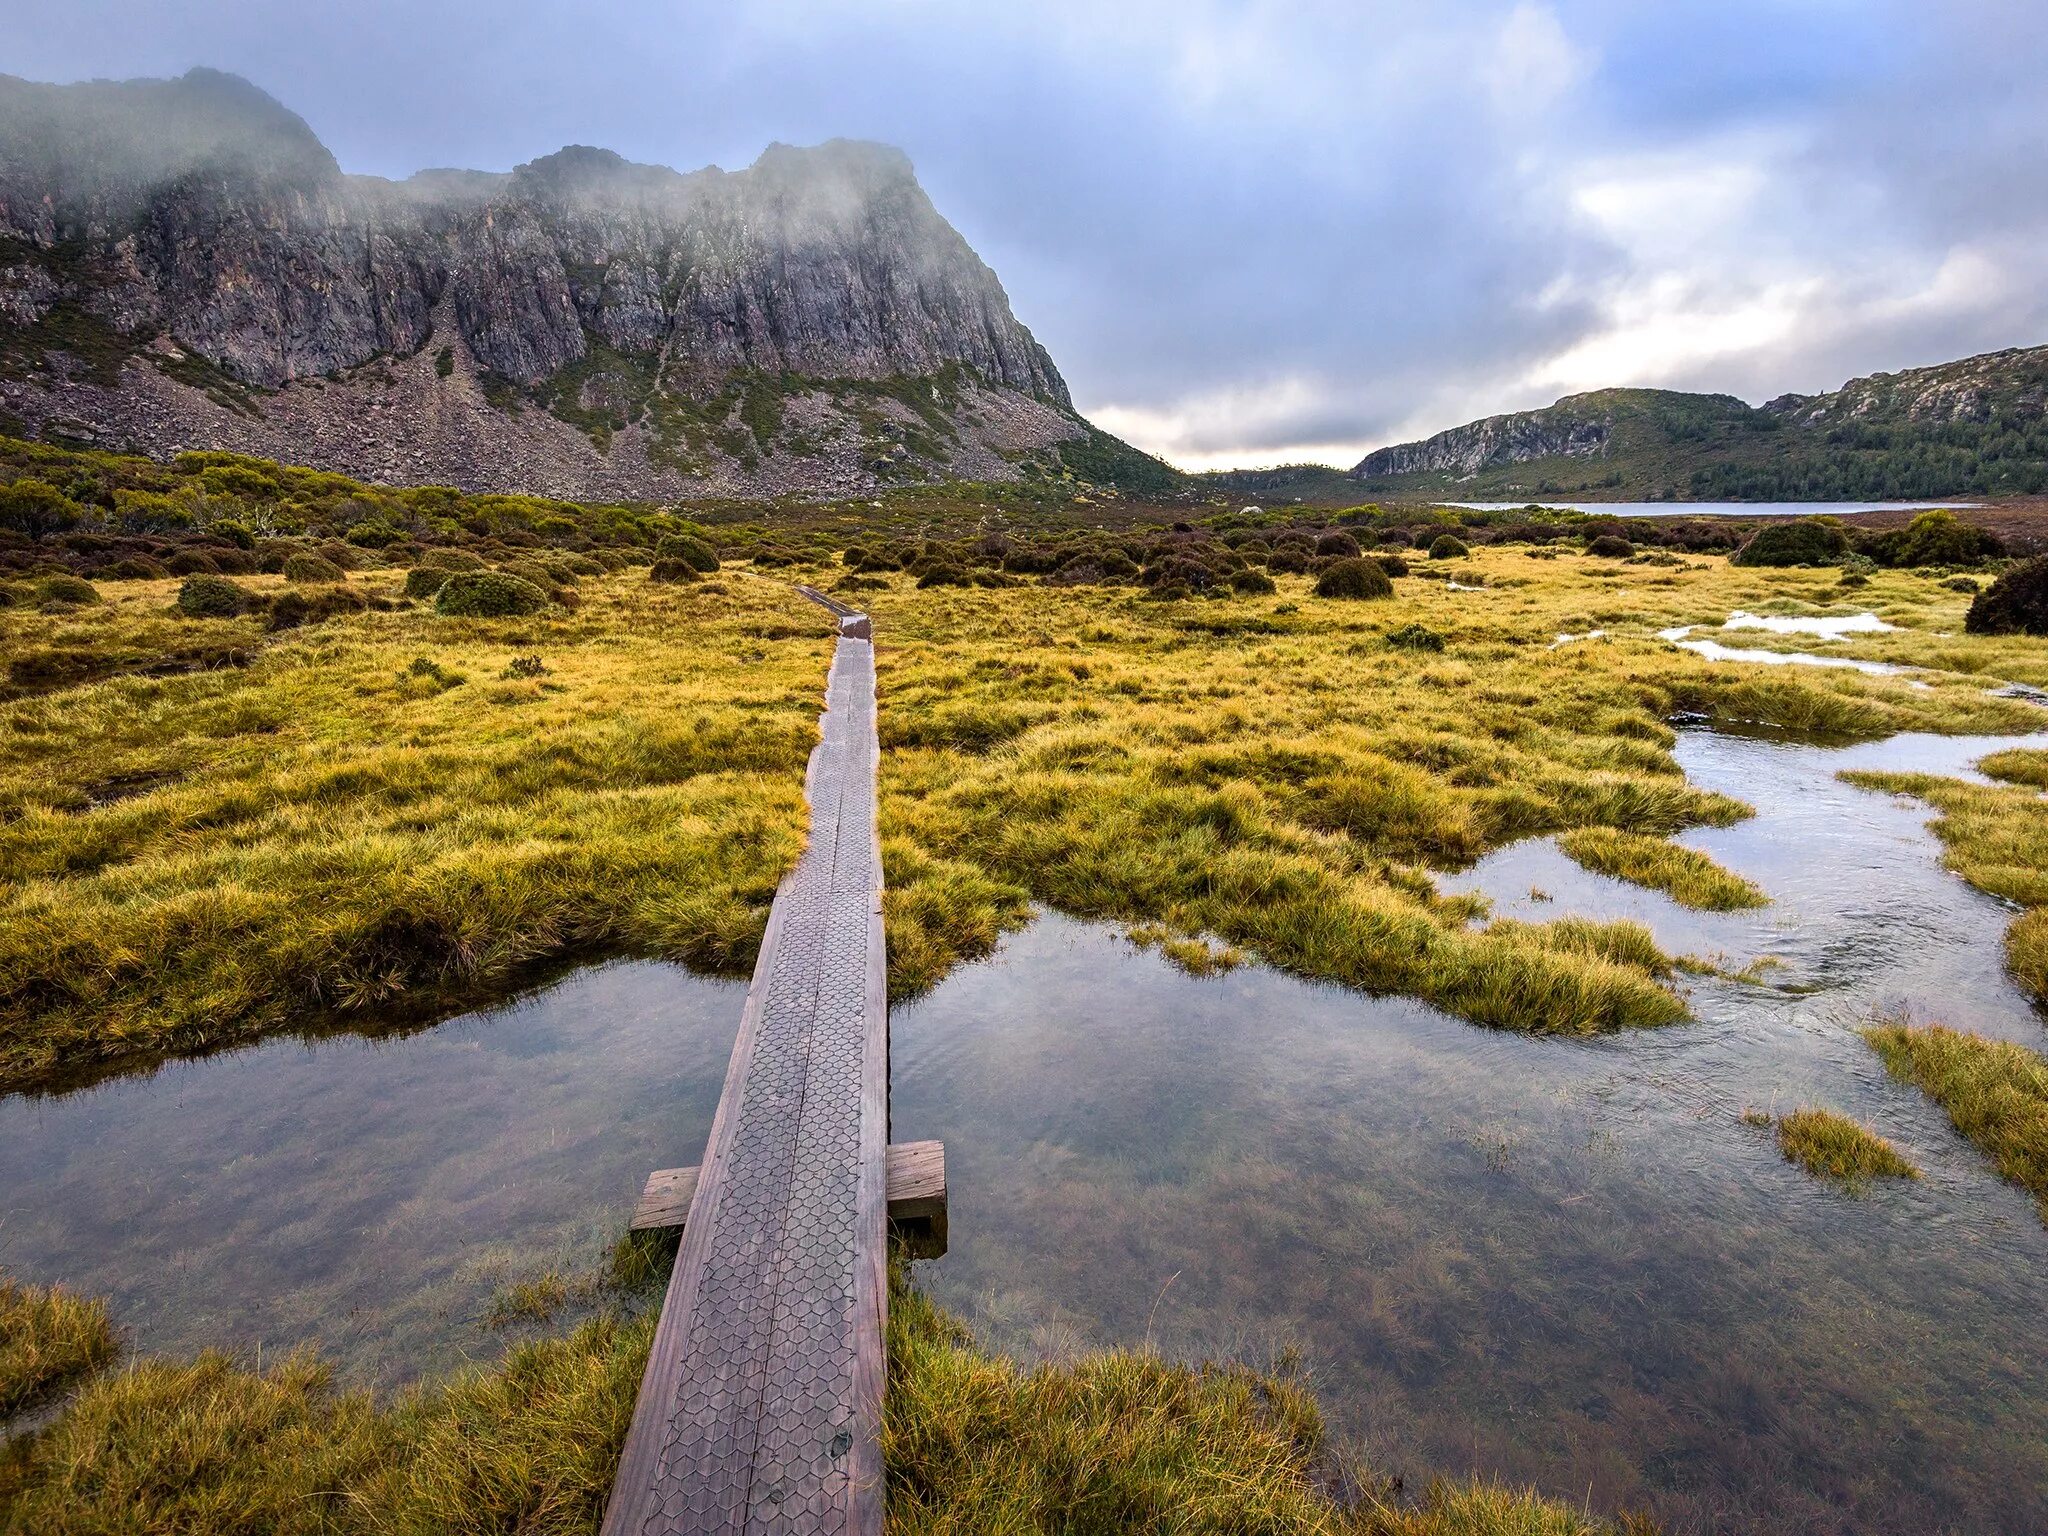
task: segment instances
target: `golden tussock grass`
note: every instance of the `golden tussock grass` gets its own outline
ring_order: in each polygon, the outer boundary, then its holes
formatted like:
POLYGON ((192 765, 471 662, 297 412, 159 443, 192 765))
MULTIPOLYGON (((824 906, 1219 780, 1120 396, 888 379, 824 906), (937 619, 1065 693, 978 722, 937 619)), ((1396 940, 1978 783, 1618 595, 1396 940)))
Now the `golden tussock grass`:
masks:
MULTIPOLYGON (((726 971, 749 965, 778 879, 802 846, 801 779, 821 704, 829 635, 783 584, 739 576, 719 590, 667 588, 628 574, 587 585, 580 608, 498 621, 443 619, 424 609, 348 616, 265 642, 245 667, 174 677, 125 677, 0 705, 0 1083, 129 1053, 213 1046, 332 1016, 500 997, 537 964, 587 952, 646 952, 726 971), (510 660, 538 654, 546 671, 519 677, 510 660)), ((170 583, 129 584, 117 601, 67 616, 0 614, 11 642, 25 625, 59 626, 81 647, 161 623, 170 583)))
POLYGON ((1962 598, 1919 576, 1881 572, 1859 596, 1902 627, 1870 649, 1930 668, 1928 690, 1852 672, 1710 663, 1654 638, 1663 626, 1830 603, 1825 574, 1736 570, 1717 558, 1646 570, 1490 548, 1471 557, 1487 590, 1461 593, 1415 577, 1396 581, 1394 598, 1367 606, 1317 601, 1306 578, 1282 576, 1276 596, 1161 603, 1117 587, 916 590, 901 577, 861 596, 877 617, 884 751, 883 831, 890 865, 891 978, 901 994, 928 984, 958 959, 983 953, 1037 901, 1081 915, 1207 936, 1288 970, 1373 991, 1414 994, 1480 1024, 1569 1035, 1674 1022, 1685 1010, 1664 982, 1669 965, 1642 931, 1590 935, 1585 924, 1473 924, 1474 902, 1439 896, 1429 871, 1461 866, 1514 839, 1547 832, 1572 834, 1581 853, 1701 905, 1753 904, 1763 893, 1665 837, 1689 825, 1729 823, 1747 808, 1688 786, 1670 754, 1669 712, 1802 734, 1874 736, 1901 729, 2023 731, 2037 722, 2027 706, 1989 696, 1986 677, 2048 675, 2022 647, 1941 640, 1937 628, 1959 624, 1962 598), (1418 622, 1447 637, 1446 650, 1423 655, 1387 637, 1418 622), (1553 646, 1557 634, 1596 628, 1611 638, 1553 646))
POLYGON ((1576 829, 1559 837, 1558 848, 1587 869, 1661 891, 1688 907, 1719 911, 1761 907, 1769 900, 1755 884, 1727 870, 1706 855, 1664 839, 1640 836, 1604 827, 1576 829))
MULTIPOLYGON (((583 1536, 597 1529, 631 1413, 655 1319, 605 1311, 563 1336, 519 1345, 497 1364, 384 1401, 339 1387, 315 1355, 300 1351, 257 1371, 214 1352, 185 1361, 145 1359, 91 1381, 52 1425, 0 1464, 0 1505, 20 1531, 59 1536, 171 1531, 259 1531, 286 1536, 583 1536)), ((958 1325, 910 1289, 898 1274, 892 1293, 884 1447, 891 1533, 972 1533, 1260 1531, 1279 1536, 1599 1536, 1613 1527, 1532 1493, 1482 1483, 1433 1485, 1420 1505, 1402 1504, 1382 1482, 1341 1503, 1314 1400, 1290 1374, 1170 1363, 1140 1351, 1109 1352, 1029 1369, 982 1352, 958 1325)))
POLYGON ((60 1287, 32 1287, 0 1274, 0 1423, 30 1408, 114 1358, 118 1345, 106 1306, 98 1300, 78 1297, 60 1287))
POLYGON ((1889 1142, 1846 1115, 1819 1107, 1807 1107, 1785 1115, 1776 1122, 1776 1142, 1785 1159, 1820 1177, 1853 1184, 1877 1177, 1919 1178, 1919 1170, 1889 1142))
POLYGON ((1921 1027, 1898 1022, 1880 1022, 1861 1031, 1894 1077, 1919 1087, 1945 1111, 1958 1131, 1989 1157, 2000 1175, 2035 1196, 2044 1221, 2048 1221, 2048 1057, 2020 1045, 1934 1025, 1921 1027))

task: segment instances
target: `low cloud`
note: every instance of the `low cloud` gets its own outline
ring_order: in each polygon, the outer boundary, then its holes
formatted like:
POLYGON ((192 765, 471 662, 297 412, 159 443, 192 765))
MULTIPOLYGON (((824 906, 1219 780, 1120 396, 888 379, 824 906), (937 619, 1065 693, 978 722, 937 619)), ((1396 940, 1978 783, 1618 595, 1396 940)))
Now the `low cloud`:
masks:
POLYGON ((200 62, 244 73, 304 115, 348 169, 398 175, 435 163, 501 169, 574 141, 676 166, 747 163, 767 141, 873 137, 907 149, 936 201, 991 263, 1087 409, 1106 426, 1189 467, 1309 459, 1346 462, 1379 445, 1579 389, 1631 383, 1722 390, 1753 399, 1979 350, 2048 340, 2048 295, 2038 253, 2048 241, 2048 99, 2034 75, 2048 47, 2048 8, 2032 0, 1740 0, 1620 7, 1603 0, 1442 0, 1361 7, 1336 0, 1049 0, 1035 7, 965 7, 929 0, 674 4, 657 23, 596 26, 544 0, 358 0, 352 7, 277 7, 264 0, 19 0, 7 68, 40 79, 175 73, 200 62))

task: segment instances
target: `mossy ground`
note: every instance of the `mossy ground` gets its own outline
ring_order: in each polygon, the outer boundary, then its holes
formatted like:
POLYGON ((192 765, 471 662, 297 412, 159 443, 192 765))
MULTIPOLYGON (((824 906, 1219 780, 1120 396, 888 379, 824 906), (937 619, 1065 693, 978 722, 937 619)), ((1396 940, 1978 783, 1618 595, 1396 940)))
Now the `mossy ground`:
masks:
MULTIPOLYGON (((1430 875, 1531 833, 1579 832, 1580 847, 1659 853, 1614 870, 1709 901, 1745 895, 1739 883, 1656 838, 1746 810, 1688 786, 1669 752, 1675 710, 1753 729, 1868 737, 1900 729, 2027 730, 2039 712, 1988 692, 1992 680, 2048 682, 2048 666, 2031 643, 1953 635, 1964 597, 1923 576, 1881 571, 1857 598, 1902 627, 1854 648, 1931 668, 1921 680, 1705 662, 1654 638, 1667 623, 1831 603, 1831 573, 1736 570, 1717 558, 1642 567, 1503 547, 1462 560, 1486 590, 1457 592, 1417 575, 1365 607, 1314 602, 1306 575, 1282 575, 1279 594, 1161 603, 1123 586, 918 587, 905 575, 866 578, 879 630, 890 973, 900 996, 985 951, 1036 902, 1227 944, 1302 974, 1421 997, 1484 1025, 1570 1035, 1676 1021, 1684 1012, 1653 942, 1630 925, 1478 923, 1472 899, 1440 897, 1430 875), (1416 653, 1387 637, 1423 621, 1448 638, 1443 652, 1416 653), (1553 647, 1554 635, 1597 628, 1612 638, 1553 647)), ((402 571, 366 570, 347 579, 385 604, 278 636, 250 619, 181 619, 173 581, 118 582, 88 608, 0 610, 0 655, 73 655, 87 681, 0 704, 0 1082, 160 1050, 205 1047, 373 1008, 433 1011, 502 992, 533 965, 580 954, 649 952, 743 970, 801 830, 800 787, 830 641, 783 581, 838 573, 800 567, 673 588, 628 571, 583 582, 577 606, 501 621, 449 619, 401 598, 402 571), (147 661, 197 647, 237 664, 153 677, 147 661), (546 671, 507 677, 509 659, 535 655, 546 671)), ((2043 824, 2032 790, 1927 784, 1963 812, 1985 801, 1986 855, 1964 872, 2004 896, 2038 902, 2043 824)), ((2013 953, 2023 976, 2044 946, 2023 923, 2013 953)))
POLYGON ((1613 870, 1710 905, 1757 899, 1747 884, 1659 839, 1688 825, 1727 823, 1747 808, 1687 786, 1671 755, 1670 715, 1683 711, 1727 725, 1844 740, 1901 730, 2022 731, 2039 726, 2038 711, 1989 694, 1989 681, 2048 674, 2025 646, 1950 638, 1966 599, 1925 577, 1881 572, 1858 597, 1902 627, 1866 649, 1929 667, 1924 691, 1901 678, 1708 662, 1655 639, 1657 629, 1750 611, 1833 608, 1833 573, 1739 570, 1716 558, 1652 567, 1484 548, 1463 563, 1487 590, 1454 592, 1420 576, 1397 580, 1395 597, 1366 607, 1314 602, 1307 577, 1283 575, 1277 596, 1157 603, 1121 588, 916 589, 902 576, 861 594, 883 636, 884 830, 893 983, 902 991, 928 984, 964 954, 981 953, 1036 900, 1075 913, 1219 938, 1279 967, 1372 990, 1416 994, 1478 1023, 1570 1034, 1669 1022, 1683 1015, 1653 943, 1626 925, 1472 923, 1472 905, 1439 897, 1429 876, 1529 834, 1599 829, 1580 845, 1630 853, 1613 870), (1419 622, 1448 636, 1445 651, 1418 655, 1388 637, 1419 622), (1598 629, 1610 638, 1553 646, 1556 635, 1598 629))

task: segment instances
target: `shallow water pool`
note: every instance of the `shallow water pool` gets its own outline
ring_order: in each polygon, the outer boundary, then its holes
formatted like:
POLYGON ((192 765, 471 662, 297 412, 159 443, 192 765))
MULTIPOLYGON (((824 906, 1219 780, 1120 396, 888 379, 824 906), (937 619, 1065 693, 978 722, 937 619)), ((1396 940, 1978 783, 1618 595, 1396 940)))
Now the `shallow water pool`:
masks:
POLYGON ((1755 803, 1755 820, 1683 838, 1763 885, 1777 900, 1761 912, 1706 916, 1571 865, 1547 839, 1506 849, 1445 886, 1489 892, 1502 913, 1541 918, 1577 911, 1647 920, 1669 949, 1779 962, 1762 985, 1713 980, 1691 986, 1696 1023, 1588 1043, 1489 1033, 1407 999, 1375 1000, 1255 968, 1197 981, 1104 928, 1050 916, 894 1017, 895 1134, 944 1137, 950 1154, 952 1252, 918 1277, 996 1343, 1029 1352, 1149 1339, 1174 1352, 1272 1358, 1299 1347, 1338 1431, 1392 1471, 1496 1473, 1607 1508, 1650 1508, 1675 1531, 2035 1532, 2048 1527, 2048 1237, 2028 1198, 2001 1183, 1918 1092, 1893 1083, 1851 1028, 1882 1008, 2043 1044, 2048 1035, 2003 973, 1998 945, 2009 911, 1940 870, 1924 807, 1841 785, 1838 768, 1884 764, 1950 772, 2009 742, 1914 737, 1839 752, 1692 733, 1677 751, 1692 780, 1755 803), (1852 1112, 1901 1144, 1927 1171, 1923 1183, 1846 1196, 1789 1167, 1739 1112, 1808 1102, 1852 1112))
MULTIPOLYGON (((1594 1041, 1551 1041, 1481 1030, 1408 999, 1375 999, 1253 967, 1198 981, 1104 927, 1049 915, 893 1016, 893 1135, 948 1142, 952 1251, 917 1276, 996 1345, 1032 1353, 1147 1339, 1174 1353, 1303 1358, 1338 1434, 1393 1472, 1496 1473, 1605 1508, 1650 1508, 1675 1532, 2037 1532, 2048 1527, 2048 1236, 2028 1199, 2000 1182, 1919 1093, 1891 1082, 1851 1028, 1882 1009, 2044 1045, 2048 1032, 2003 974, 1999 941, 2010 912, 1940 869, 1924 806, 1840 784, 1846 766, 1962 772, 1987 750, 2048 740, 1914 737, 1837 751, 1687 732, 1676 753, 1692 780, 1756 804, 1754 820, 1684 836, 1776 898, 1758 913, 1700 914, 1573 865, 1546 839, 1508 847, 1443 886, 1487 892, 1501 915, 1637 917, 1672 951, 1775 964, 1756 981, 1690 983, 1695 1023, 1594 1041), (1852 1112, 1898 1142, 1927 1172, 1924 1182, 1846 1196, 1789 1167, 1739 1112, 1811 1102, 1852 1112)), ((744 990, 653 963, 592 967, 513 1005, 400 1037, 278 1041, 57 1097, 0 1099, 0 1266, 107 1296, 142 1350, 278 1349, 316 1338, 352 1380, 392 1384, 501 1349, 485 1315, 503 1285, 548 1267, 588 1268, 620 1226, 647 1171, 701 1156, 744 990)))
POLYGON ((270 1352, 316 1338, 351 1380, 390 1385, 498 1352, 504 1339, 486 1325, 493 1297, 507 1284, 553 1267, 587 1270, 624 1223, 649 1170, 699 1161, 738 1024, 745 986, 647 962, 592 967, 517 1003, 403 1036, 283 1039, 50 1098, 0 1098, 0 1268, 110 1299, 116 1319, 143 1350, 270 1352))

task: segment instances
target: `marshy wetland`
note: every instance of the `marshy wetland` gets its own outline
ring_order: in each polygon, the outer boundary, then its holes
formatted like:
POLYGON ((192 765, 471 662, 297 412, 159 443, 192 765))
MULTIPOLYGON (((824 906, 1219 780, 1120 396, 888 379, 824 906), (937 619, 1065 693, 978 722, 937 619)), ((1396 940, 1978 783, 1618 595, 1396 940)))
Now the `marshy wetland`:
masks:
MULTIPOLYGON (((367 605, 295 628, 173 613, 178 581, 138 576, 0 610, 7 655, 99 658, 85 682, 28 668, 0 710, 0 851, 9 881, 0 964, 0 1264, 17 1280, 105 1297, 136 1367, 104 1376, 0 1468, 32 1529, 115 1529, 164 1494, 153 1430, 207 1391, 273 1428, 205 1463, 315 1529, 377 1529, 375 1507, 472 1529, 587 1529, 645 1348, 648 1270, 612 1255, 644 1171, 693 1160, 704 1140, 766 901, 792 857, 829 634, 787 585, 809 579, 872 611, 879 643, 895 1136, 948 1142, 953 1246, 898 1295, 889 1476, 901 1529, 982 1528, 1104 1488, 1122 1528, 1166 1530, 1194 1487, 1245 1530, 1578 1531, 1633 1509, 1674 1531, 2031 1531, 2047 1521, 2040 1281, 2048 1231, 2021 1174, 2000 1172, 1859 1030, 1938 1023, 2039 1052, 2048 957, 2038 937, 2046 713, 2000 686, 2048 686, 2041 641, 1964 634, 1969 595, 1944 571, 1744 568, 1700 550, 1593 557, 1571 542, 1482 544, 1435 561, 1409 546, 1388 598, 1315 598, 1317 539, 1066 528, 1079 557, 1015 560, 984 530, 914 560, 878 558, 867 532, 705 528, 726 564, 704 577, 597 564, 524 616, 452 618, 388 555, 340 578, 367 605), (1824 1181, 1782 1157, 1773 1127, 1809 1108, 1847 1114, 1912 1160, 1919 1178, 1824 1181), (1901 673, 1712 659, 1660 637, 1736 617, 1743 649, 1835 656, 1901 673), (234 662, 155 675, 133 658, 231 642, 234 662), (270 1364, 306 1343, 373 1403, 270 1364), (968 1320, 983 1343, 1047 1365, 1029 1374, 961 1341, 929 1302, 968 1320), (1262 1374, 1175 1372, 1163 1358, 1241 1360, 1262 1374), (1155 1419, 1180 1437, 1171 1456, 1128 1438, 1155 1419)), ((234 578, 260 599, 291 582, 259 570, 234 578)))

